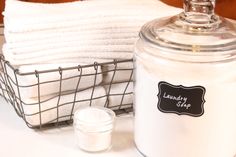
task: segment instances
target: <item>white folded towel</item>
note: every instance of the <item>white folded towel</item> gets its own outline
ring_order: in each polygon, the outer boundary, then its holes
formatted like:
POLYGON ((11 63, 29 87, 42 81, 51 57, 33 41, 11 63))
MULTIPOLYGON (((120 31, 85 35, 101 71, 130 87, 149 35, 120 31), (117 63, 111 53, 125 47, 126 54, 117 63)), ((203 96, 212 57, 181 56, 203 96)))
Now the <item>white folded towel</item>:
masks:
POLYGON ((15 78, 13 70, 7 66, 7 72, 9 75, 9 80, 10 85, 18 98, 19 96, 23 102, 30 98, 34 97, 38 98, 38 89, 39 86, 40 91, 40 96, 43 96, 61 92, 68 91, 80 90, 92 87, 92 86, 100 84, 102 81, 101 66, 91 67, 87 67, 82 69, 63 70, 61 74, 59 70, 55 70, 54 72, 43 73, 39 73, 38 78, 33 74, 24 75, 23 73, 33 72, 38 71, 42 71, 50 69, 57 69, 60 67, 64 69, 66 68, 78 66, 78 63, 66 63, 62 64, 50 64, 32 65, 20 66, 18 69, 21 74, 17 74, 17 79, 15 78), (19 94, 18 89, 16 85, 18 83, 19 89, 19 94), (40 85, 38 86, 38 79, 39 78, 40 85), (80 82, 77 89, 78 80, 80 82), (96 72, 98 74, 95 76, 96 72), (80 79, 80 74, 82 76, 80 79), (60 83, 60 78, 62 80, 60 83), (96 77, 96 82, 95 80, 96 77))
POLYGON ((133 101, 133 82, 128 82, 126 83, 122 83, 112 84, 111 86, 107 85, 105 86, 106 92, 108 95, 108 102, 107 107, 112 108, 114 110, 123 109, 127 108, 132 107, 133 101))
MULTIPOLYGON (((72 44, 70 43, 62 43, 61 46, 52 45, 42 45, 41 48, 38 44, 38 46, 33 48, 31 47, 19 48, 19 51, 13 51, 4 46, 2 51, 7 51, 6 53, 12 54, 14 58, 22 59, 23 58, 29 58, 40 57, 46 55, 52 56, 53 55, 64 55, 64 59, 65 57, 65 52, 69 57, 68 53, 78 55, 78 53, 82 57, 89 57, 91 56, 85 54, 88 53, 93 53, 94 51, 94 54, 102 52, 115 52, 111 54, 109 55, 115 55, 116 52, 125 53, 129 52, 133 50, 133 45, 125 45, 125 43, 120 45, 116 45, 110 44, 111 45, 106 44, 98 45, 91 45, 87 44, 85 45, 77 43, 76 42, 72 44)), ((107 57, 101 54, 101 57, 97 57, 100 58, 110 58, 108 53, 107 57)), ((114 57, 114 59, 116 58, 118 57, 114 57)))
POLYGON ((99 31, 84 31, 64 32, 60 32, 50 33, 50 31, 46 32, 41 32, 21 33, 12 33, 7 34, 5 33, 7 43, 9 43, 7 48, 20 48, 37 47, 37 43, 43 46, 48 45, 55 44, 56 46, 60 46, 60 45, 56 43, 65 44, 64 43, 68 44, 77 42, 77 45, 90 44, 90 45, 97 44, 125 44, 133 44, 133 41, 137 39, 138 35, 139 28, 136 28, 136 31, 132 30, 133 31, 128 32, 128 28, 123 31, 124 32, 108 29, 99 31))
POLYGON ((104 106, 106 101, 106 99, 105 95, 106 95, 105 91, 103 87, 96 87, 95 89, 91 88, 80 92, 77 92, 75 97, 75 93, 63 93, 61 97, 59 97, 56 95, 49 95, 45 97, 41 97, 41 102, 39 105, 39 100, 36 98, 27 99, 26 101, 21 103, 20 107, 22 107, 21 109, 24 113, 25 117, 23 117, 27 122, 30 126, 36 126, 49 123, 53 123, 57 122, 57 117, 59 117, 58 122, 69 120, 70 120, 71 116, 70 115, 74 113, 78 108, 91 105, 94 106, 104 106), (93 92, 93 99, 90 103, 91 96, 93 92), (75 103, 73 103, 74 101, 75 99, 75 103), (41 123, 40 121, 41 118, 41 123))
MULTIPOLYGON (((127 1, 123 0, 119 1, 115 0, 84 1, 73 2, 69 3, 55 4, 46 4, 30 3, 14 0, 7 0, 5 9, 4 14, 5 18, 4 21, 9 31, 16 32, 33 30, 37 29, 59 28, 64 27, 79 26, 82 24, 92 24, 87 26, 93 26, 93 28, 96 28, 96 24, 101 24, 105 25, 111 21, 113 22, 112 19, 121 18, 129 19, 131 23, 136 21, 140 19, 150 20, 157 17, 162 14, 166 14, 160 11, 160 9, 170 8, 166 5, 164 5, 156 0, 129 0, 127 1), (16 10, 23 10, 19 13, 14 11, 16 10)), ((171 14, 176 13, 176 10, 165 10, 171 14)), ((118 20, 122 26, 122 20, 118 20)), ((115 23, 116 26, 119 23, 115 23)))
MULTIPOLYGON (((70 60, 74 62, 79 62, 90 63, 104 61, 114 59, 130 59, 133 57, 133 53, 121 52, 79 52, 81 53, 77 53, 63 54, 53 55, 45 56, 45 55, 37 57, 27 58, 17 58, 13 57, 10 53, 4 53, 5 58, 13 65, 19 65, 32 64, 49 63, 59 60, 55 63, 60 63, 59 61, 62 60, 70 60)), ((74 48, 70 48, 68 49, 72 49, 74 48)), ((57 51, 61 51, 63 50, 59 50, 57 51)), ((25 57, 28 55, 24 55, 25 57)))
POLYGON ((103 66, 102 65, 102 70, 104 74, 102 83, 105 84, 116 83, 127 82, 131 80, 132 82, 133 78, 133 62, 123 62, 125 63, 120 63, 111 65, 111 64, 103 66))
POLYGON ((68 36, 73 35, 75 35, 72 37, 89 36, 93 35, 93 38, 98 39, 105 38, 103 37, 114 38, 118 38, 123 36, 124 34, 126 37, 133 36, 137 36, 137 34, 140 29, 140 27, 144 22, 142 21, 138 23, 137 21, 133 22, 129 20, 125 20, 127 21, 119 21, 119 23, 112 22, 108 23, 86 24, 87 25, 81 24, 76 26, 66 27, 54 28, 42 30, 38 29, 39 30, 20 32, 12 32, 8 31, 9 27, 5 26, 5 34, 7 42, 17 42, 44 39, 44 40, 57 37, 57 38, 62 39, 67 39, 68 36), (108 34, 112 35, 114 36, 109 37, 108 34))

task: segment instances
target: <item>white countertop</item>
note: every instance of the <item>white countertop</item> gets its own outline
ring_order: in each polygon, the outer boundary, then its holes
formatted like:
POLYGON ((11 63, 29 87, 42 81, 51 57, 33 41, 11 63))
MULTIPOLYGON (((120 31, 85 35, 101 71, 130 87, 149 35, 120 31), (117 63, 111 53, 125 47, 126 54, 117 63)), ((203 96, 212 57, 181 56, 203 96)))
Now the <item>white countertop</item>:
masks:
POLYGON ((141 156, 135 147, 133 137, 133 119, 132 115, 127 115, 117 118, 116 122, 116 126, 113 135, 113 145, 112 149, 106 152, 100 153, 89 154, 82 151, 75 145, 73 127, 69 126, 58 128, 51 129, 42 131, 29 129, 21 118, 17 116, 13 108, 10 104, 7 104, 3 98, 0 98, 0 156, 3 157, 40 157, 66 157, 64 156, 73 157, 141 157, 141 156))

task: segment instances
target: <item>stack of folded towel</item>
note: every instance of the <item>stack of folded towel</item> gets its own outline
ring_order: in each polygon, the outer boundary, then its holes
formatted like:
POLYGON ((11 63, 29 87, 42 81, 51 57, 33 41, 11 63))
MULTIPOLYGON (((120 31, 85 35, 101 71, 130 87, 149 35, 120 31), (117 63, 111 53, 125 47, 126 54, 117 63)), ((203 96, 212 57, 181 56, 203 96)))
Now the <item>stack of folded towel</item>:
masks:
POLYGON ((176 14, 177 10, 165 9, 164 7, 169 8, 169 7, 156 0, 92 0, 58 4, 40 4, 24 2, 16 0, 6 0, 6 5, 4 13, 5 33, 6 43, 3 50, 6 59, 14 65, 48 63, 57 62, 87 62, 102 61, 116 59, 123 59, 132 58, 133 54, 133 46, 138 37, 139 31, 142 25, 148 21, 166 14, 176 14), (162 11, 160 11, 160 4, 162 5, 162 11))
POLYGON ((109 66, 103 66, 84 68, 82 73, 77 69, 59 72, 61 70, 48 73, 39 73, 38 76, 32 75, 20 75, 23 73, 53 69, 75 67, 78 65, 90 64, 95 62, 105 62, 114 60, 131 59, 133 56, 133 50, 134 44, 138 37, 139 30, 143 24, 152 19, 169 15, 177 14, 180 10, 168 6, 156 0, 91 0, 57 4, 50 4, 32 3, 15 0, 6 0, 6 4, 4 13, 5 35, 6 42, 3 47, 3 52, 6 60, 10 61, 13 66, 18 68, 20 74, 16 74, 11 68, 7 68, 7 72, 12 79, 9 82, 11 89, 16 95, 20 112, 25 114, 25 119, 32 125, 36 125, 71 119, 70 115, 81 105, 91 105, 91 103, 98 105, 106 105, 113 106, 119 109, 119 104, 132 104, 132 88, 133 82, 129 83, 132 78, 132 63, 126 63, 109 66), (95 101, 91 102, 91 95, 95 101), (81 73, 83 76, 80 80, 81 73))

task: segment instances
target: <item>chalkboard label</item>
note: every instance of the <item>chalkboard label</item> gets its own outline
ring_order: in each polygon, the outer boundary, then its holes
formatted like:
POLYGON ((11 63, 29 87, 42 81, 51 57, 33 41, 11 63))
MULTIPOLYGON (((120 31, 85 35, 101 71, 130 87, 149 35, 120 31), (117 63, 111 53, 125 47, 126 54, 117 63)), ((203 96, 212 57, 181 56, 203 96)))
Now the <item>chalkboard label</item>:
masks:
POLYGON ((185 87, 181 85, 176 86, 170 84, 166 82, 160 82, 158 86, 159 90, 158 97, 158 108, 161 112, 168 113, 174 113, 180 115, 187 115, 195 117, 199 117, 203 115, 204 113, 204 107, 205 99, 204 101, 205 91, 206 91, 204 87, 200 86, 185 87))

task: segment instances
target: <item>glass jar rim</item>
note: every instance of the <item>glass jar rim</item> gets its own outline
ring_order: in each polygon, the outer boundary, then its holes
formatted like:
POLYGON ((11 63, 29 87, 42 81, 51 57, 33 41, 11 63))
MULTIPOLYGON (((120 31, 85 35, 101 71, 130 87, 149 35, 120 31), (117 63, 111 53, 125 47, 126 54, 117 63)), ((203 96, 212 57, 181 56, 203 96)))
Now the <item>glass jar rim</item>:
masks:
POLYGON ((101 126, 108 125, 113 123, 115 118, 116 117, 115 112, 110 109, 104 107, 96 106, 86 106, 88 107, 83 107, 77 110, 74 114, 74 124, 76 125, 80 125, 89 126, 87 127, 92 126, 101 126), (85 120, 78 118, 79 113, 83 110, 87 110, 85 109, 97 109, 104 112, 105 113, 109 115, 109 119, 107 120, 100 121, 94 122, 89 122, 85 120))
POLYGON ((161 58, 177 62, 199 63, 214 63, 229 62, 233 60, 236 60, 236 50, 212 52, 204 53, 206 52, 201 52, 193 53, 195 52, 188 53, 190 52, 183 49, 181 49, 177 50, 160 46, 140 39, 140 40, 137 41, 135 49, 135 54, 136 56, 140 56, 140 54, 145 52, 146 55, 149 55, 155 57, 161 57, 161 58), (141 45, 144 44, 146 45, 141 45))

